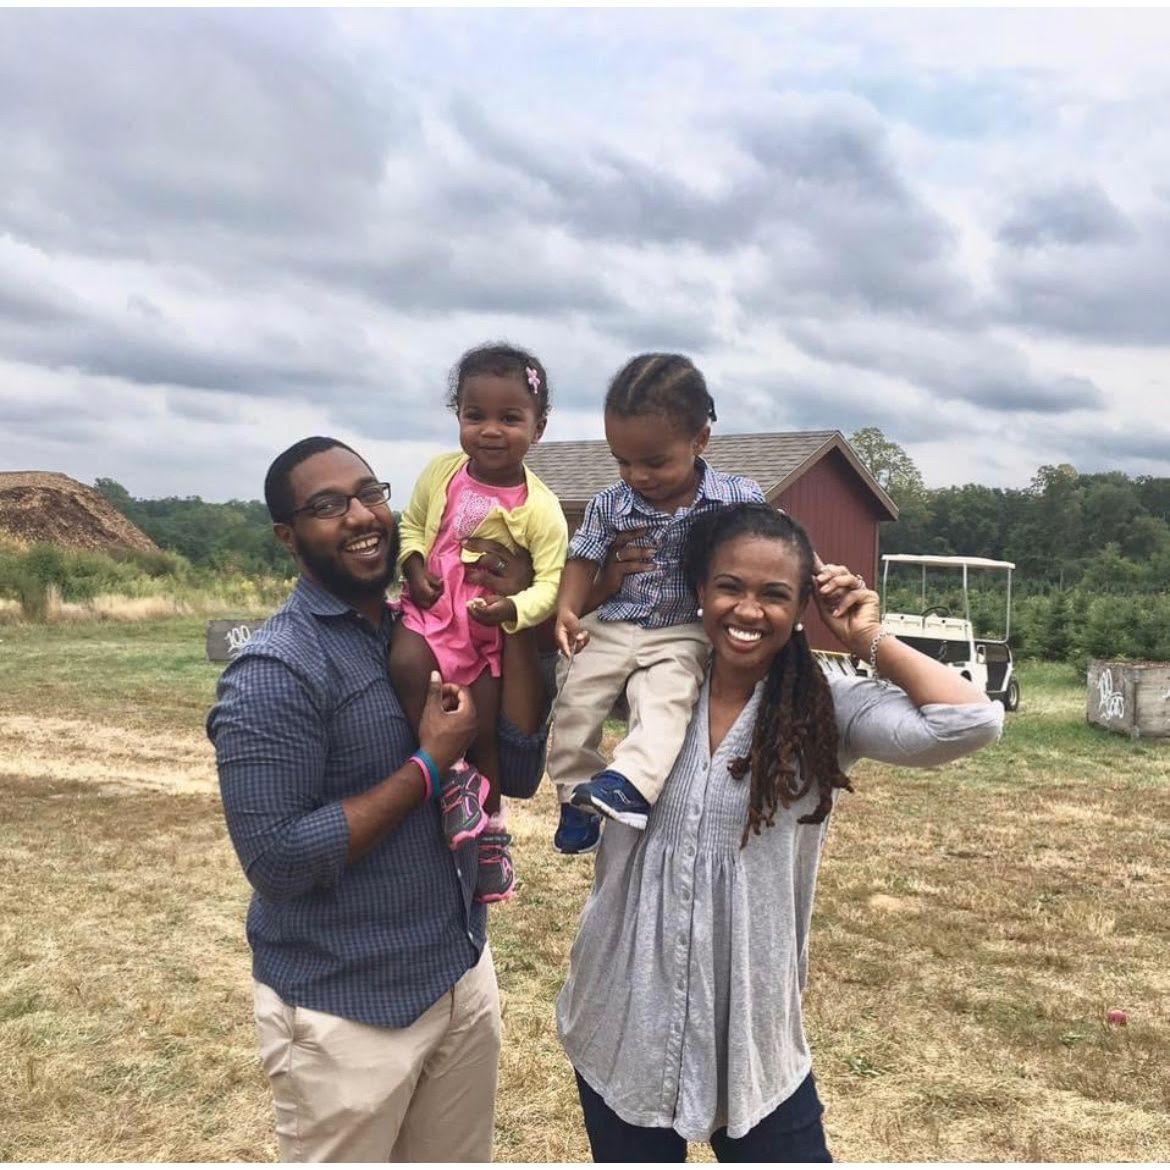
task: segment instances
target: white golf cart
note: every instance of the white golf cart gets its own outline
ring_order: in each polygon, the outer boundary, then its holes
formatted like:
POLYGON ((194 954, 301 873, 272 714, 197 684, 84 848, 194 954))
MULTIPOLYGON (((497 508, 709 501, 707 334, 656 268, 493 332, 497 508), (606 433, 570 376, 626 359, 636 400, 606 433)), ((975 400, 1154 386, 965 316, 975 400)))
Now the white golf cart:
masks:
MULTIPOLYGON (((889 554, 883 556, 882 598, 885 605, 891 565, 915 565, 921 567, 921 614, 884 612, 883 627, 922 652, 951 666, 983 689, 991 699, 1002 701, 1007 711, 1017 710, 1020 700, 1020 686, 1013 669, 1013 659, 1009 644, 1011 605, 1011 579, 1014 563, 977 557, 889 554), (1006 615, 1003 640, 976 637, 971 619, 968 580, 971 569, 1007 571, 1006 615), (963 617, 952 616, 944 606, 926 607, 926 573, 928 568, 961 569, 965 613, 963 617)), ((858 672, 869 673, 868 663, 860 663, 858 672)))

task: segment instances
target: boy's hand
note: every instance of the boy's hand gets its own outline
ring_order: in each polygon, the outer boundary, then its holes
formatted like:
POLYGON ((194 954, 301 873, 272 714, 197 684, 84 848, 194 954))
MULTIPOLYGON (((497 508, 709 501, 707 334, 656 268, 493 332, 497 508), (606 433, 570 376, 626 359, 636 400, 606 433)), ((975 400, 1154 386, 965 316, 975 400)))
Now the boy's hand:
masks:
POLYGON ((583 648, 587 644, 589 637, 588 631, 583 629, 579 617, 571 611, 566 609, 561 609, 557 615, 555 630, 555 640, 560 651, 567 658, 571 659, 575 652, 583 648))
POLYGON ((509 597, 501 597, 495 594, 484 597, 477 597, 469 600, 467 606, 470 616, 479 623, 490 626, 499 626, 507 622, 516 621, 517 613, 515 604, 509 597))
POLYGON ((443 583, 441 578, 427 569, 425 561, 420 555, 414 554, 404 563, 403 572, 409 586, 411 598, 419 608, 428 609, 432 607, 443 592, 443 583))

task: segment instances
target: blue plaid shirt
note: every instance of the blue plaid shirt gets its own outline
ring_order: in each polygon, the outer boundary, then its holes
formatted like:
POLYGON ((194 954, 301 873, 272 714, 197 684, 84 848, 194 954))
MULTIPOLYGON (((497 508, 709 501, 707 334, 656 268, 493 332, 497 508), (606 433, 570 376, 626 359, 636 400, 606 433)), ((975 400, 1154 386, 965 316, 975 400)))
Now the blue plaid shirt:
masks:
POLYGON ((683 546, 691 522, 699 515, 727 504, 764 501, 763 492, 754 480, 717 471, 701 459, 696 460, 703 473, 694 503, 670 515, 661 511, 621 480, 597 494, 587 505, 581 525, 570 542, 567 556, 602 563, 616 534, 645 526, 647 540, 657 543, 653 569, 626 575, 619 591, 595 610, 596 616, 601 621, 628 621, 646 628, 658 628, 697 621, 697 599, 684 580, 682 569, 683 546))
MULTIPOLYGON (((206 727, 216 749, 222 799, 231 840, 255 892, 246 921, 255 978, 273 988, 288 1003, 379 1026, 406 1027, 453 986, 478 960, 487 937, 485 909, 472 901, 478 863, 474 841, 453 853, 443 839, 437 801, 425 802, 365 856, 347 865, 348 829, 340 800, 367 790, 401 767, 418 745, 388 677, 387 656, 392 624, 389 615, 379 630, 330 593, 302 578, 283 608, 267 622, 223 673, 206 727)), ((544 730, 528 737, 501 720, 501 765, 513 788, 533 792, 543 771, 544 730)))

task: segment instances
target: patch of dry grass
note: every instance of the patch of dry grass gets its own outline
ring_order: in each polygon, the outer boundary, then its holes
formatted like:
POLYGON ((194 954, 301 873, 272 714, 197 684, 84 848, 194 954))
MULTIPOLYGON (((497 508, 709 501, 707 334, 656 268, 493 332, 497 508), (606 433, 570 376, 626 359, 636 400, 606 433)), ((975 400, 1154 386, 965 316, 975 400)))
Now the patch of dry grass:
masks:
MULTIPOLYGON (((820 879, 806 1014, 833 1153, 847 1160, 1159 1160, 1170 1148, 1170 991, 1164 925, 1170 905, 1164 826, 1170 819, 1170 747, 1128 742, 1083 726, 1083 686, 1049 668, 1025 677, 1025 704, 1000 745, 958 765, 925 774, 868 765, 835 816, 820 879), (1128 1028, 1110 1028, 1104 1014, 1114 1006, 1128 1011, 1128 1028)), ((224 830, 199 724, 215 673, 184 659, 197 624, 171 623, 95 653, 83 627, 51 644, 73 656, 73 718, 43 719, 35 685, 8 687, 0 711, 0 1051, 0 1158, 12 1160, 248 1160, 274 1157, 270 1098, 255 1057, 243 916, 249 894, 224 830), (102 663, 107 697, 158 693, 159 716, 116 701, 101 720, 81 690, 98 684, 102 663), (179 661, 169 693, 158 689, 159 660, 179 661)), ((544 788, 532 803, 512 805, 521 898, 492 912, 491 929, 506 1017, 496 1153, 499 1159, 579 1161, 588 1157, 572 1075, 556 1039, 552 1014, 593 860, 562 858, 550 848, 556 798, 544 788)), ((45 667, 43 641, 17 642, 24 666, 46 669, 58 694, 67 694, 67 679, 45 667)))
POLYGON ((0 1043, 7 1071, 0 1081, 0 1159, 81 1161, 251 1159, 272 1154, 268 1101, 256 1076, 254 1047, 247 1029, 248 957, 240 926, 247 896, 228 868, 230 850, 211 799, 167 794, 105 795, 92 785, 0 775, 0 856, 7 879, 0 891, 0 1043))

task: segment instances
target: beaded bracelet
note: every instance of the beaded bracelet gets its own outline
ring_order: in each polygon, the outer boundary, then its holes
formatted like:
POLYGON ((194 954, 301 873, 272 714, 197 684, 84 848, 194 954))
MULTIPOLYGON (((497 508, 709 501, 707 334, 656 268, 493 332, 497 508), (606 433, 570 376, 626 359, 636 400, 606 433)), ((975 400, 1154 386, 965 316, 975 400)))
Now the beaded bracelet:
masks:
POLYGON ((416 764, 422 772, 426 788, 426 799, 433 799, 438 787, 437 779, 439 772, 436 764, 426 751, 420 748, 417 752, 410 757, 410 761, 416 764))
POLYGON ((868 661, 874 678, 879 677, 876 656, 878 647, 882 640, 888 637, 894 636, 891 632, 883 629, 876 634, 871 642, 868 657, 868 661))

